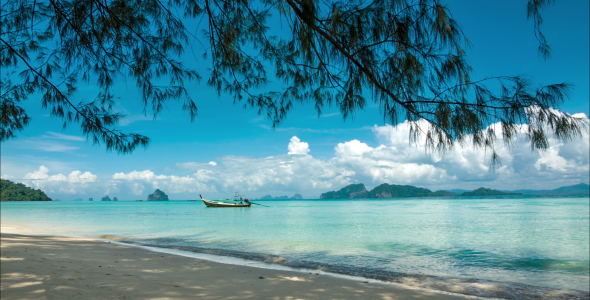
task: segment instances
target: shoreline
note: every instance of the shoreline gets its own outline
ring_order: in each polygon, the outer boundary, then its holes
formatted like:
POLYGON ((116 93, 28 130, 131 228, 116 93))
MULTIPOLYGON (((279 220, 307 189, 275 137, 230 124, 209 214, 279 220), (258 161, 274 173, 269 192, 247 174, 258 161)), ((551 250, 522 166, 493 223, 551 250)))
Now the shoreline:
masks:
MULTIPOLYGON (((282 296, 278 298, 274 296, 268 299, 304 299, 378 299, 383 295, 388 295, 385 299, 410 299, 420 298, 451 299, 590 299, 590 293, 578 290, 556 289, 505 282, 491 281, 475 279, 444 278, 436 276, 407 274, 398 278, 402 280, 387 280, 378 278, 358 276, 331 270, 313 269, 302 267, 294 267, 278 263, 254 260, 250 258, 195 251, 181 246, 167 246, 144 244, 122 240, 107 236, 91 236, 69 235, 56 231, 5 223, 1 224, 2 242, 2 296, 11 295, 7 290, 8 285, 4 283, 8 280, 21 279, 6 277, 7 271, 4 265, 15 262, 14 257, 7 256, 6 246, 10 247, 15 237, 31 241, 30 246, 37 247, 45 241, 50 240, 56 243, 49 248, 62 247, 69 258, 77 260, 77 264, 82 260, 87 260, 84 254, 80 255, 79 245, 75 241, 85 241, 108 252, 118 252, 111 247, 123 248, 144 253, 159 254, 163 257, 175 257, 185 259, 187 262, 176 267, 182 267, 192 262, 209 263, 217 266, 213 274, 222 273, 226 274, 228 269, 239 269, 243 274, 261 272, 272 275, 261 276, 266 278, 295 278, 295 280, 314 284, 318 279, 322 285, 327 280, 329 288, 323 290, 321 296, 307 293, 305 297, 297 297, 293 298, 292 294, 284 294, 282 284, 277 286, 282 296), (363 294, 361 298, 344 295, 340 289, 353 286, 364 293, 369 284, 373 292, 377 286, 380 294, 363 294)), ((215 294, 214 299, 244 298, 233 294, 224 293, 222 296, 215 294)), ((230 274, 226 282, 231 283, 242 279, 235 274, 230 274)), ((34 275, 36 265, 29 262, 25 267, 33 270, 34 275)), ((41 255, 43 249, 33 248, 41 255)), ((185 276, 189 277, 194 274, 185 271, 185 276)), ((141 266, 141 262, 136 262, 136 269, 141 266)), ((184 299, 184 296, 179 298, 161 298, 164 299, 184 299)), ((302 283, 296 290, 306 287, 302 283)), ((149 298, 149 295, 142 295, 141 299, 149 298)), ((68 265, 62 265, 58 267, 67 269, 68 265)), ((23 256, 16 260, 27 260, 23 256)), ((142 256, 141 261, 150 260, 142 256)), ((258 295, 254 299, 266 297, 258 295)), ((9 299, 24 299, 18 297, 9 299)), ((32 248, 24 250, 30 252, 32 248)), ((138 282, 131 282, 132 286, 138 282)), ((238 292, 233 289, 231 293, 238 292)), ((298 291, 296 295, 302 294, 298 291)))
POLYGON ((149 249, 127 244, 102 241, 97 239, 26 233, 14 233, 14 228, 9 229, 3 226, 1 236, 1 287, 2 299, 45 299, 49 298, 110 299, 322 299, 472 299, 476 297, 416 288, 372 280, 363 281, 319 272, 309 273, 299 271, 273 269, 244 265, 222 263, 149 249))

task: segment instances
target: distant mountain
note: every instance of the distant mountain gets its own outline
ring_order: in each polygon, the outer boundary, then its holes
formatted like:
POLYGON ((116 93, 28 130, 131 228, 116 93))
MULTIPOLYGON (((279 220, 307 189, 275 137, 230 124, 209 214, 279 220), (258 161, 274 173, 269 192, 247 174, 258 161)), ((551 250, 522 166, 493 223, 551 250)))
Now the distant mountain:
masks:
POLYGON ((336 199, 381 198, 416 197, 438 197, 487 196, 509 196, 513 195, 542 196, 590 196, 590 185, 582 183, 576 185, 563 187, 552 190, 542 190, 540 191, 534 190, 501 191, 482 187, 472 191, 458 189, 448 190, 441 190, 434 192, 428 189, 407 185, 397 185, 383 184, 376 187, 372 191, 367 191, 363 183, 358 184, 351 184, 337 191, 332 191, 321 194, 319 199, 336 199))
POLYGON ((21 183, 15 183, 11 181, 3 179, 0 179, 0 201, 53 201, 44 192, 38 189, 35 189, 28 187, 21 183))
POLYGON ((299 194, 297 192, 293 197, 289 197, 285 195, 284 196, 272 197, 271 195, 267 195, 255 200, 299 200, 304 198, 299 194))
POLYGON ((570 186, 566 186, 551 190, 516 190, 511 192, 516 192, 529 195, 550 196, 590 196, 590 185, 583 183, 570 186))
POLYGON ((107 195, 106 196, 101 198, 101 201, 112 201, 110 197, 107 195))
POLYGON ((510 193, 481 187, 481 188, 475 190, 471 192, 465 192, 460 195, 461 196, 493 196, 514 195, 522 195, 522 193, 510 193))
POLYGON ((397 185, 383 184, 376 187, 372 191, 367 191, 364 184, 351 184, 337 191, 333 191, 321 194, 319 199, 341 199, 364 198, 387 198, 410 197, 436 197, 457 196, 458 194, 445 191, 439 191, 433 192, 429 189, 406 185, 397 185))
POLYGON ((428 197, 432 194, 431 190, 408 185, 390 185, 385 183, 376 187, 368 193, 368 198, 386 198, 409 197, 428 197))
POLYGON ((156 189, 154 193, 149 195, 148 196, 147 200, 150 201, 169 201, 169 199, 167 195, 162 191, 158 189, 156 189))
POLYGON ((364 184, 352 184, 343 188, 338 191, 333 191, 321 194, 319 199, 342 199, 363 198, 367 198, 368 194, 364 184))
POLYGON ((456 190, 447 191, 445 190, 438 190, 440 191, 433 192, 428 196, 431 197, 445 197, 454 196, 458 196, 460 193, 455 192, 456 190))
POLYGON ((446 191, 457 194, 461 194, 465 192, 469 192, 471 190, 459 189, 450 189, 446 190, 446 191))

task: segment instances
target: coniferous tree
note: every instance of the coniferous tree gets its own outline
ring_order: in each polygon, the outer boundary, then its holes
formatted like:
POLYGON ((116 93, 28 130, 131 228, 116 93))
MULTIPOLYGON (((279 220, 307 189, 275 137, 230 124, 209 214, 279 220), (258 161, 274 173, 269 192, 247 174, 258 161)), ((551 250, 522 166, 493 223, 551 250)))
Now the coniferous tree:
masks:
MULTIPOLYGON (((191 120, 197 115, 197 107, 186 87, 188 83, 207 75, 207 84, 219 92, 233 95, 236 102, 257 110, 277 126, 297 103, 312 103, 320 114, 327 105, 337 105, 345 119, 372 103, 379 105, 385 120, 394 124, 402 120, 411 121, 410 141, 423 137, 431 150, 444 151, 457 143, 469 142, 492 152, 492 163, 498 160, 493 148, 499 134, 506 143, 511 143, 520 127, 525 130, 533 149, 546 149, 550 133, 562 141, 577 137, 588 127, 583 121, 559 110, 558 106, 569 97, 572 87, 566 82, 535 88, 528 78, 503 76, 475 80, 471 78, 472 69, 465 59, 465 46, 469 43, 447 8, 437 0, 315 1, 311 0, 251 1, 225 1, 213 0, 171 1, 83 0, 69 1, 15 0, 3 2, 1 8, 0 66, 14 75, 3 74, 1 98, 1 140, 12 138, 31 121, 22 105, 34 93, 41 94, 41 106, 64 121, 64 126, 71 122, 79 123, 84 134, 95 143, 105 143, 106 149, 126 153, 149 143, 149 137, 118 131, 116 125, 123 115, 112 110, 117 98, 112 89, 118 77, 133 80, 141 95, 145 113, 157 115, 168 101, 180 99, 191 120), (207 49, 204 59, 211 63, 210 74, 200 74, 184 66, 180 59, 186 47, 197 43, 207 49), (81 83, 97 85, 100 91, 92 101, 74 102, 73 95, 81 83), (270 28, 273 13, 283 21, 285 30, 277 35, 276 28, 270 28), (283 81, 285 87, 276 91, 264 89, 272 79, 283 81), (501 123, 501 128, 489 128, 490 123, 501 123)), ((552 0, 529 0, 527 10, 540 44, 539 51, 544 58, 549 56, 550 48, 540 29, 543 20, 540 11, 552 0)))

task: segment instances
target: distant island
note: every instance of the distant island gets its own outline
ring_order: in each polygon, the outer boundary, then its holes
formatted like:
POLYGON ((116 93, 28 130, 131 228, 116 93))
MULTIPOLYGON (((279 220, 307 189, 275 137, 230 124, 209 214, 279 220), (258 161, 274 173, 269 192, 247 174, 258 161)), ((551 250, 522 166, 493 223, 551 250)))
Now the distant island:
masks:
POLYGON ((411 197, 435 197, 458 196, 459 194, 446 191, 439 191, 433 192, 429 189, 406 185, 392 185, 384 183, 376 187, 371 191, 367 191, 363 183, 359 184, 351 184, 337 191, 333 191, 321 194, 319 199, 342 199, 365 198, 388 198, 411 197))
POLYGON ((158 189, 156 189, 154 193, 149 195, 148 194, 147 200, 150 201, 169 201, 169 199, 167 195, 162 191, 158 189))
POLYGON ((566 186, 551 190, 516 190, 512 192, 518 192, 524 195, 545 196, 590 196, 590 185, 583 183, 570 186, 566 186))
POLYGON ((481 188, 475 190, 470 192, 465 192, 459 195, 460 196, 488 196, 507 195, 522 195, 522 193, 506 192, 499 191, 491 189, 489 189, 481 187, 481 188))
POLYGON ((442 190, 434 192, 428 189, 407 185, 397 185, 383 184, 376 187, 368 192, 363 183, 359 184, 351 184, 337 191, 331 191, 320 195, 320 199, 347 199, 370 198, 389 198, 412 197, 463 197, 476 196, 480 197, 489 196, 512 196, 516 195, 537 196, 586 196, 590 195, 590 185, 583 183, 575 185, 567 186, 552 190, 528 190, 506 191, 501 191, 482 187, 475 190, 458 193, 442 190))
POLYGON ((101 198, 101 201, 112 201, 110 197, 108 195, 106 196, 101 198))
POLYGON ((21 183, 15 183, 4 179, 0 179, 0 201, 53 201, 44 192, 38 189, 35 189, 28 187, 21 183))
POLYGON ((289 197, 285 195, 284 196, 272 197, 271 195, 267 195, 262 197, 258 199, 253 199, 256 200, 300 200, 304 198, 299 194, 297 192, 293 197, 289 197))

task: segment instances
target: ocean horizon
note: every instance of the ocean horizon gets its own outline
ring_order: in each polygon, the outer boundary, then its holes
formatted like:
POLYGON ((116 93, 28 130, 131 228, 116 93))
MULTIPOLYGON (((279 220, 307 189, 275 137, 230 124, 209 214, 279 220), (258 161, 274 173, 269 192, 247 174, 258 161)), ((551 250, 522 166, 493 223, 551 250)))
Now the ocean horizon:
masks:
POLYGON ((28 229, 36 233, 73 236, 83 236, 186 253, 193 255, 214 255, 220 261, 230 263, 234 259, 254 262, 268 268, 283 267, 342 275, 476 296, 515 299, 550 298, 556 295, 567 298, 587 298, 590 290, 589 235, 590 207, 588 198, 512 198, 470 199, 428 198, 337 200, 256 200, 269 207, 255 206, 248 208, 207 208, 198 201, 116 201, 1 202, 1 225, 28 229))

